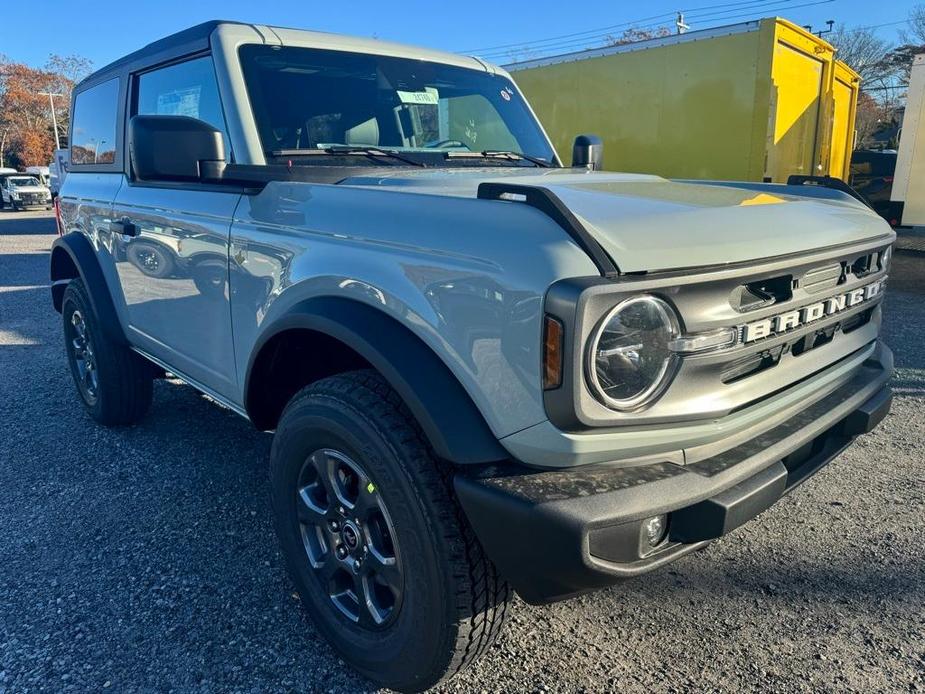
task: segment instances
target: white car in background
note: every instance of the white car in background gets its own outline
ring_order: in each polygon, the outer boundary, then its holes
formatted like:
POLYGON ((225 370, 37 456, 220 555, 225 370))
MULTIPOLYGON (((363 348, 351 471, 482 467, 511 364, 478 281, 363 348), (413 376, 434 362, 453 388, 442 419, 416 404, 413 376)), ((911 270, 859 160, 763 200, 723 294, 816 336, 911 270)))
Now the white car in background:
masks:
POLYGON ((52 209, 52 200, 49 188, 41 183, 35 176, 21 174, 19 175, 7 175, 0 177, 0 199, 3 207, 10 207, 15 210, 31 207, 43 207, 47 209, 52 209))

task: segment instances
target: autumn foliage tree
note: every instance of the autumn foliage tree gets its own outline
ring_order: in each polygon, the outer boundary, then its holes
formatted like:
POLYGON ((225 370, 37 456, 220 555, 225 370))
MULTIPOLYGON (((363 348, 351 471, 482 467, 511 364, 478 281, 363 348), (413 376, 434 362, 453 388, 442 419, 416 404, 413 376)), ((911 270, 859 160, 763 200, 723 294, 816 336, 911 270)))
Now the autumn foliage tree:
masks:
POLYGON ((53 97, 59 132, 63 135, 67 133, 71 95, 74 85, 89 72, 90 62, 82 57, 52 55, 44 67, 38 68, 13 62, 0 55, 0 166, 18 166, 45 165, 50 161, 55 145, 51 105, 48 93, 61 95, 53 97))

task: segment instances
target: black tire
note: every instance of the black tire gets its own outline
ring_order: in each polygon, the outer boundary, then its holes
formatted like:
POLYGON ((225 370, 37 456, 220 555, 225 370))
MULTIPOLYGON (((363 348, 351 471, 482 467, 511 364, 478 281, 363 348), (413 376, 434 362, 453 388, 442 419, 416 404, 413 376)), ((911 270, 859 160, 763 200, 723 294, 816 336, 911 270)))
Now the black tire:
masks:
POLYGON ((207 259, 192 264, 191 271, 193 282, 200 294, 210 297, 219 297, 224 296, 227 272, 227 264, 211 259, 207 259))
POLYGON ((91 417, 99 423, 108 426, 134 424, 143 418, 151 404, 153 389, 152 370, 144 359, 125 346, 112 341, 100 330, 99 323, 82 280, 78 278, 71 281, 65 291, 62 303, 65 345, 69 366, 80 397, 91 417))
MULTIPOLYGON (((356 371, 324 379, 300 391, 285 408, 271 450, 271 491, 276 528, 289 571, 304 604, 319 629, 349 664, 376 684, 402 691, 422 691, 459 672, 486 651, 500 633, 512 593, 483 552, 454 497, 450 467, 435 458, 413 418, 398 396, 375 371, 356 371), (319 524, 306 523, 303 497, 311 487, 302 487, 303 471, 314 467, 307 462, 319 451, 339 466, 335 452, 355 464, 361 487, 355 507, 380 504, 391 534, 387 545, 392 546, 402 589, 381 625, 350 618, 330 594, 339 581, 362 580, 350 575, 351 562, 339 567, 325 590, 320 569, 312 569, 308 547, 326 533, 319 524), (365 487, 373 501, 360 502, 365 487)), ((325 564, 336 561, 334 548, 328 544, 325 564)), ((365 563, 375 554, 370 541, 369 555, 359 554, 365 563)), ((322 506, 336 514, 330 501, 322 506)), ((329 543, 339 542, 332 532, 329 543)), ((364 519, 365 533, 372 533, 364 519)), ((356 487, 347 481, 344 488, 356 487)))
POLYGON ((140 240, 130 242, 126 250, 127 260, 147 276, 157 279, 162 279, 170 276, 174 272, 175 263, 171 251, 161 244, 140 240))

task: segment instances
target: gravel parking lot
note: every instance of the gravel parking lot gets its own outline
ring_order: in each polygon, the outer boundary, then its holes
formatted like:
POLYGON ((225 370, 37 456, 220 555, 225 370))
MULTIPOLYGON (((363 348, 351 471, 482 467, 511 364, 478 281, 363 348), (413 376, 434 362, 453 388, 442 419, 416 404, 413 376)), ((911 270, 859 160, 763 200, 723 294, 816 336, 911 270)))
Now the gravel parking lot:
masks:
MULTIPOLYGON (((141 426, 110 431, 95 426, 80 408, 64 359, 58 314, 51 308, 47 283, 48 250, 54 237, 54 221, 48 214, 0 212, 0 693, 34 691, 204 692, 355 691, 372 688, 343 665, 301 612, 286 577, 270 523, 265 462, 269 439, 238 417, 173 381, 156 384, 153 410, 141 426)), ((925 691, 925 255, 896 255, 884 331, 897 356, 896 399, 891 416, 814 478, 747 527, 664 570, 599 593, 544 608, 515 604, 512 624, 491 655, 446 687, 447 691, 834 691, 925 691)))

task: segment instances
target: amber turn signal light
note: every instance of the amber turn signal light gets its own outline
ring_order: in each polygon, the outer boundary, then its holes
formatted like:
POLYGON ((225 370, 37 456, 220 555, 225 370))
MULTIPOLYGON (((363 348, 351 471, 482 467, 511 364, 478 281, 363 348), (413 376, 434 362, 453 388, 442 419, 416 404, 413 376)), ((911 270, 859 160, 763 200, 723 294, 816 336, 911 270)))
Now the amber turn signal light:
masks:
POLYGON ((563 326, 561 322, 547 314, 544 321, 543 368, 543 390, 558 388, 562 382, 562 368, 563 356, 562 352, 563 338, 563 326))

